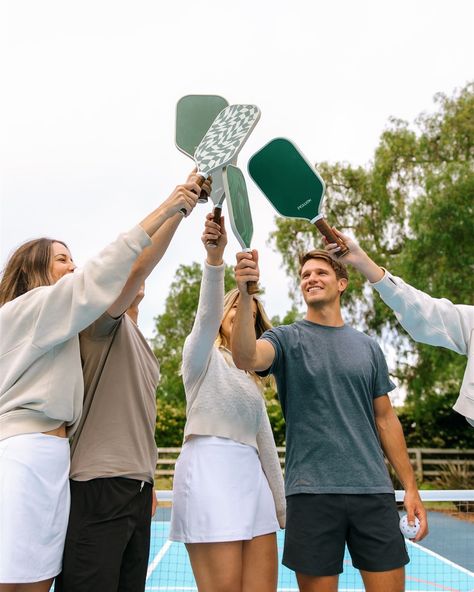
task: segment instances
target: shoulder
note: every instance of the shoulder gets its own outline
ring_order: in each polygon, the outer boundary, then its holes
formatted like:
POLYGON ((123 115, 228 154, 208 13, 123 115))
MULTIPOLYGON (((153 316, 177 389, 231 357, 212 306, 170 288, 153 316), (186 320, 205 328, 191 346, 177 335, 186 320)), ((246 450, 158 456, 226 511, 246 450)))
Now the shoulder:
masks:
POLYGON ((301 321, 297 321, 288 325, 281 325, 273 327, 265 332, 261 337, 261 339, 266 339, 270 340, 275 339, 279 340, 288 339, 295 335, 299 334, 301 328, 300 325, 301 321))

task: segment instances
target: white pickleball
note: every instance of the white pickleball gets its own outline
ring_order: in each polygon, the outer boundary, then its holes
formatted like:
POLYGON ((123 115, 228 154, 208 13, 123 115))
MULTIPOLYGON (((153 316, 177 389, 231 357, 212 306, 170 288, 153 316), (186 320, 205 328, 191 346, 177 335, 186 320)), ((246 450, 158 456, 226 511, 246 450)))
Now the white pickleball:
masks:
POLYGON ((411 527, 408 522, 407 516, 406 514, 401 517, 399 525, 401 531, 404 536, 409 539, 413 539, 418 534, 420 527, 420 523, 419 519, 415 516, 415 524, 411 527))

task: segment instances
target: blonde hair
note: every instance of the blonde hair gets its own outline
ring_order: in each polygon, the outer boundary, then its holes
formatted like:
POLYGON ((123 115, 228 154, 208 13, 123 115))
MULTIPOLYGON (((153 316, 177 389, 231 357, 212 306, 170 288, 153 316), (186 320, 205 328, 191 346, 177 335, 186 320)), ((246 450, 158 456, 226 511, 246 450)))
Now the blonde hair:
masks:
MULTIPOLYGON (((253 299, 256 303, 256 308, 255 329, 256 339, 260 338, 266 330, 267 330, 273 327, 264 309, 262 302, 254 295, 253 299)), ((235 305, 239 297, 239 290, 235 288, 227 292, 224 297, 224 307, 222 319, 223 321, 229 312, 235 305)), ((222 320, 215 342, 215 346, 219 348, 225 348, 230 351, 230 345, 222 332, 222 320)), ((247 373, 260 385, 262 382, 266 384, 270 378, 262 378, 252 371, 247 373)))
POLYGON ((50 285, 54 284, 51 274, 52 248, 53 243, 57 242, 68 248, 64 242, 44 237, 31 240, 23 244, 15 250, 9 259, 2 274, 0 282, 0 306, 37 287, 50 285))

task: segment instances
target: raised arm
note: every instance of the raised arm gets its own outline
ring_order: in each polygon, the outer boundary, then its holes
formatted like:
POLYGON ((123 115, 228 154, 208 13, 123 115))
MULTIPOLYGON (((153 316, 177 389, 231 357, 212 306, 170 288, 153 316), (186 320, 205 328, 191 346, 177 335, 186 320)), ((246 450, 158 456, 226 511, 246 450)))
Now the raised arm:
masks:
POLYGON ((212 214, 207 214, 204 231, 201 238, 207 254, 203 272, 198 306, 192 330, 185 342, 183 350, 183 377, 186 387, 192 386, 199 378, 205 369, 221 324, 223 313, 224 285, 224 278, 225 266, 223 260, 223 254, 227 241, 227 237, 224 218, 221 216, 220 225, 214 223, 212 214), (217 246, 209 246, 207 242, 211 239, 217 242, 217 246))
MULTIPOLYGON (((177 186, 171 194, 157 209, 152 216, 148 216, 141 224, 146 229, 152 240, 152 244, 142 252, 134 264, 127 281, 120 295, 107 311, 114 318, 121 316, 132 304, 141 286, 162 258, 166 251, 183 217, 181 210, 185 209, 189 215, 197 202, 197 197, 202 189, 197 184, 198 175, 193 171, 188 177, 186 183, 177 186)), ((210 194, 210 183, 206 181, 204 187, 210 194)))
MULTIPOLYGON (((371 283, 377 282, 383 278, 384 274, 384 269, 377 265, 365 252, 356 241, 355 241, 348 236, 333 228, 334 234, 346 242, 349 248, 349 252, 344 256, 343 261, 346 264, 350 264, 363 274, 371 283)), ((325 250, 336 260, 336 253, 340 252, 340 247, 335 243, 326 244, 325 250)))
MULTIPOLYGON (((415 288, 377 265, 361 248, 357 243, 345 235, 334 229, 336 234, 348 242, 350 252, 344 258, 344 262, 352 264, 358 270, 372 283, 372 287, 377 290, 383 300, 395 313, 399 322, 415 341, 435 346, 445 347, 463 355, 467 355, 471 332, 474 330, 474 306, 455 304, 444 298, 435 298, 415 288)), ((335 243, 326 246, 326 250, 334 257, 339 248, 335 243)))
POLYGON ((235 268, 235 275, 239 293, 238 303, 231 336, 231 349, 234 362, 238 368, 249 371, 265 371, 271 366, 275 356, 275 351, 273 347, 267 340, 256 340, 252 301, 253 297, 247 293, 247 281, 259 281, 258 252, 254 249, 251 253, 243 252, 237 254, 237 264, 235 268))

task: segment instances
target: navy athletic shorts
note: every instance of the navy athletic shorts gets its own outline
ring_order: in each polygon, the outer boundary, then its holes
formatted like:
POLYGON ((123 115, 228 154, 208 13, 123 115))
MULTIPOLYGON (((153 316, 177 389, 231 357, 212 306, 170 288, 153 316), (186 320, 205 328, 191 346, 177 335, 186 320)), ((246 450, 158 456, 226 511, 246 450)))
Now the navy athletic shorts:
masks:
POLYGON ((343 571, 343 559, 346 542, 352 559, 353 566, 359 569, 372 572, 388 571, 402 567, 409 562, 405 541, 399 529, 399 519, 394 494, 295 494, 287 497, 287 513, 283 564, 298 573, 315 576, 324 576, 337 575, 343 571))

